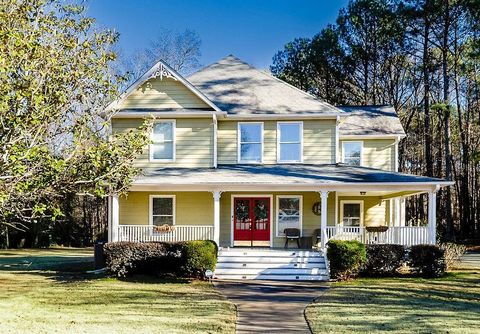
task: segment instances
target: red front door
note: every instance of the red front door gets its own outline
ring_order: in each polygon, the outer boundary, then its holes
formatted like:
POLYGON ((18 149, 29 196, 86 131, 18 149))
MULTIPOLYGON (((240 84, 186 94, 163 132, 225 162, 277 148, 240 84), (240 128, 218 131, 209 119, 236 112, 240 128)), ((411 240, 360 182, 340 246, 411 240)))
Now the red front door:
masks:
POLYGON ((234 241, 251 241, 252 246, 254 241, 270 241, 270 198, 260 197, 251 197, 247 198, 234 198, 234 241))

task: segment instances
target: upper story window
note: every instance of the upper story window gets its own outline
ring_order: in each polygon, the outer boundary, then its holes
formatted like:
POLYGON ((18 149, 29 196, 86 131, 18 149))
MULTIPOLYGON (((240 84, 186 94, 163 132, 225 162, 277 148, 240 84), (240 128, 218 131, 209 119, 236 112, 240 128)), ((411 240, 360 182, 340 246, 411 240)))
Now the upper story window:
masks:
POLYGON ((302 122, 277 122, 277 162, 302 162, 303 157, 302 157, 303 124, 302 122))
POLYGON ((361 142, 343 142, 342 147, 342 162, 349 165, 357 166, 361 166, 362 164, 362 157, 363 143, 361 142))
POLYGON ((151 136, 152 144, 150 144, 150 161, 163 161, 170 162, 175 160, 175 121, 171 121, 164 121, 154 122, 153 128, 151 136))
POLYGON ((238 123, 238 162, 255 163, 261 163, 263 159, 263 123, 238 123))

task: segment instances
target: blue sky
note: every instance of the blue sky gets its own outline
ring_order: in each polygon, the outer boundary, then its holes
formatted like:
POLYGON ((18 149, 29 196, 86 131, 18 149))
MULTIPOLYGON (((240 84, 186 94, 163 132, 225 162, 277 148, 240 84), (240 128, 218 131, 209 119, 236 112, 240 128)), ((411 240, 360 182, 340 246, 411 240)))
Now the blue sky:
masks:
POLYGON ((176 0, 165 1, 160 0, 88 0, 88 15, 96 18, 100 26, 114 29, 120 32, 120 46, 126 56, 136 50, 145 48, 157 32, 163 29, 182 31, 188 28, 197 32, 202 40, 202 65, 207 65, 229 54, 233 54, 259 68, 267 68, 271 63, 272 56, 287 42, 296 37, 311 37, 329 23, 334 23, 340 8, 345 7, 348 0, 331 1, 327 0, 308 1, 304 0, 260 0, 226 1, 200 0, 196 1, 176 0))

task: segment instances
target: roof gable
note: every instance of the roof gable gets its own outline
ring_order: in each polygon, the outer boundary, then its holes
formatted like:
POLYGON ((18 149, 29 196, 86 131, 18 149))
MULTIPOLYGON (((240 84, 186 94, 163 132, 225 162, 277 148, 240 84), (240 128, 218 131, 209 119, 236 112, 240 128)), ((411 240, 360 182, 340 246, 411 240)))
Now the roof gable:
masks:
POLYGON ((279 79, 264 71, 261 71, 231 55, 189 76, 188 80, 218 106, 229 114, 239 115, 268 114, 284 115, 289 114, 342 114, 341 110, 325 102, 319 100, 313 96, 279 79))
POLYGON ((208 109, 218 111, 221 110, 201 92, 178 73, 161 60, 138 79, 115 101, 110 104, 106 109, 142 109, 161 110, 184 109, 208 109))

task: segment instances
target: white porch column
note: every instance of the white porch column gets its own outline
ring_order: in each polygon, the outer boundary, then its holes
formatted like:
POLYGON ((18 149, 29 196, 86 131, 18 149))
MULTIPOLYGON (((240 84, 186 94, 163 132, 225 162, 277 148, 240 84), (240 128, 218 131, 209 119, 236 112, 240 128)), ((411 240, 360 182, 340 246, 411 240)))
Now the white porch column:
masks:
POLYGON ((109 242, 115 242, 119 240, 118 232, 119 226, 119 200, 118 196, 115 195, 110 197, 109 206, 109 211, 110 225, 109 223, 110 233, 109 231, 110 238, 109 242))
POLYGON ((430 244, 436 244, 436 191, 429 191, 428 194, 428 224, 429 236, 430 244))
POLYGON ((216 191, 212 191, 213 195, 214 203, 214 239, 215 243, 219 246, 220 232, 220 205, 221 191, 215 190, 216 191))
POLYGON ((401 207, 400 198, 395 198, 394 201, 395 208, 394 211, 395 211, 394 216, 394 226, 401 226, 401 207))
POLYGON ((329 192, 324 190, 320 190, 319 193, 321 197, 321 249, 325 251, 327 239, 327 230, 326 232, 327 224, 327 212, 328 196, 329 192))

